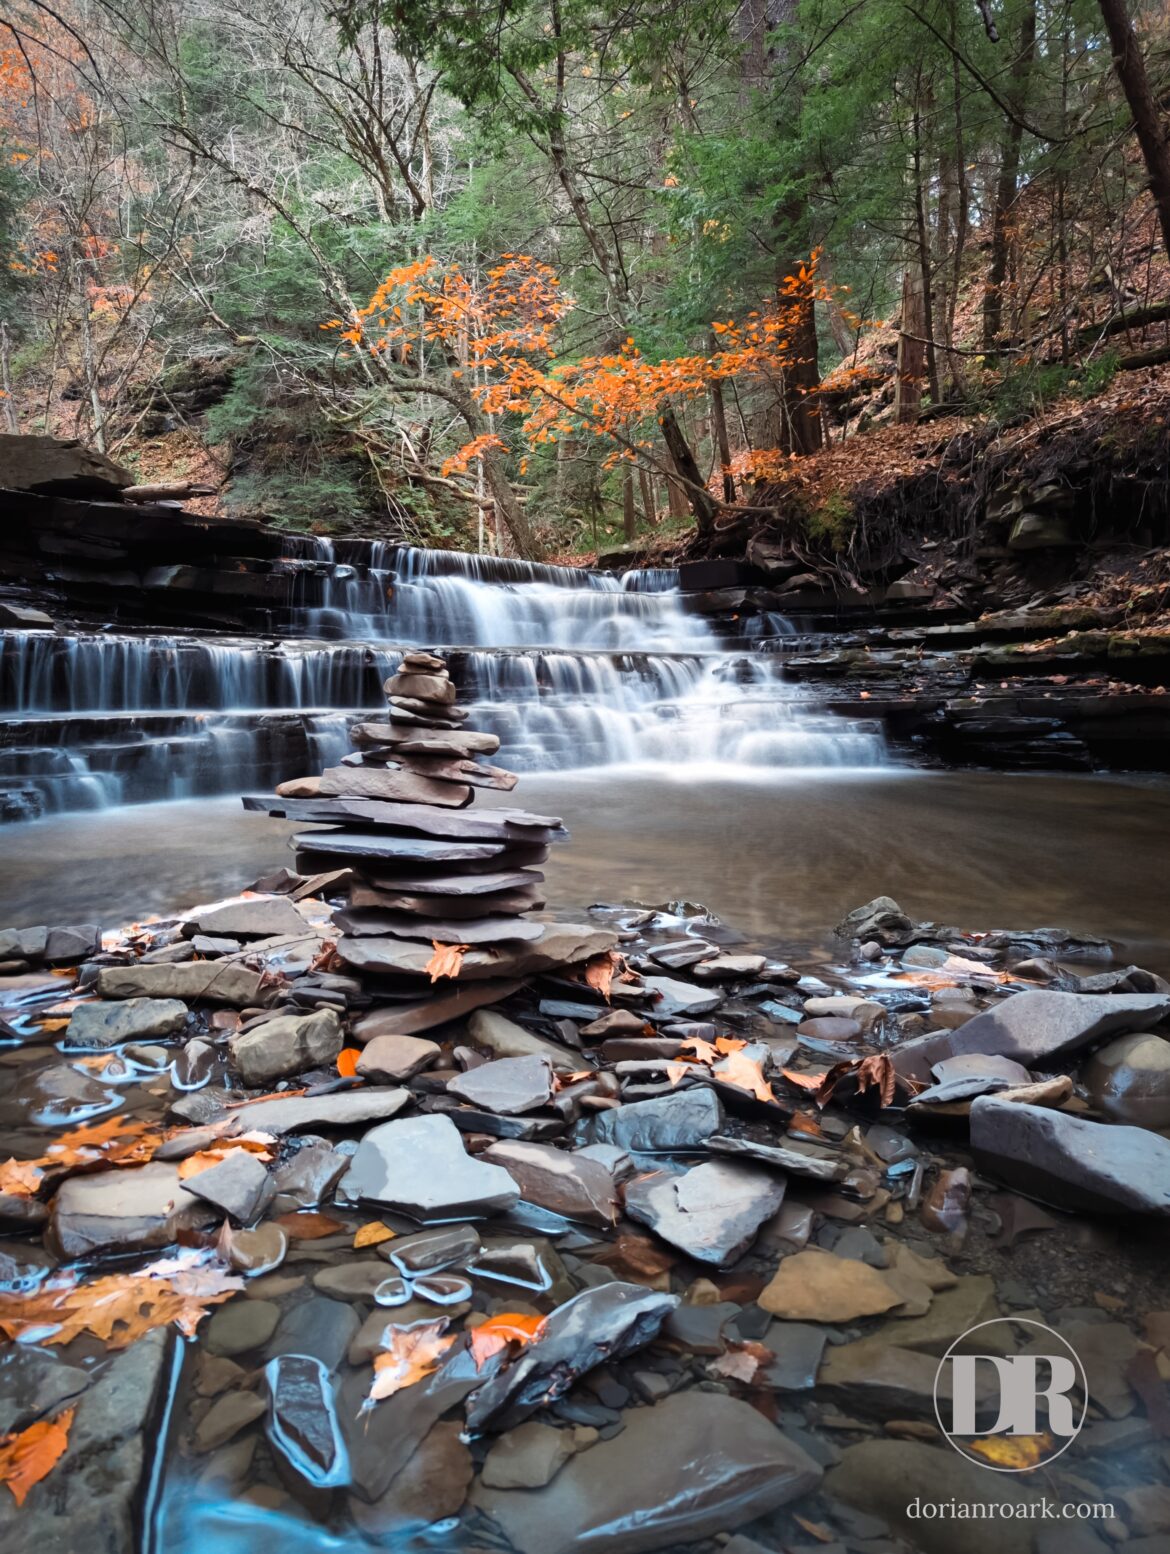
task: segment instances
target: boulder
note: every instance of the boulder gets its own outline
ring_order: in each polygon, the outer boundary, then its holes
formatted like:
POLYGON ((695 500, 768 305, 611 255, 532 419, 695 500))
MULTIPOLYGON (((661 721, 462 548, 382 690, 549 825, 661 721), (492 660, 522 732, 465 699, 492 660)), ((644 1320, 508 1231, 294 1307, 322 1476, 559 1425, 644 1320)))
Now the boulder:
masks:
POLYGON ((971 1143, 979 1168, 1002 1178, 1011 1186, 1058 1206, 1087 1212, 1170 1214, 1170 1140, 1139 1127, 1096 1123, 1043 1107, 1008 1102, 993 1095, 975 1098, 970 1113, 971 1143))
POLYGON ((694 1389, 675 1394, 656 1405, 627 1412, 622 1433, 574 1456, 544 1489, 500 1489, 481 1481, 471 1495, 474 1505, 499 1525, 518 1554, 568 1554, 572 1550, 604 1550, 606 1554, 636 1554, 706 1540, 764 1515, 814 1489, 822 1474, 818 1464, 747 1403, 694 1389))
POLYGON ((1170 1041, 1161 1036, 1148 1033, 1138 1033, 1119 1038, 1098 1049, 1087 1062, 1081 1076, 1092 1103, 1113 1121, 1155 1129, 1170 1128, 1170 1041))
POLYGON ((383 1124, 364 1135, 345 1183, 352 1196, 385 1205, 423 1221, 490 1215, 511 1207, 521 1194, 506 1170, 467 1155, 459 1131, 447 1116, 429 1115, 383 1124))
POLYGON ((625 1187, 625 1210, 631 1218, 650 1227, 661 1238, 698 1261, 726 1267, 749 1249, 761 1225, 780 1209, 786 1187, 783 1179, 763 1168, 726 1161, 710 1161, 681 1174, 654 1172, 638 1176, 625 1187))
POLYGON ((60 439, 50 436, 1 434, 0 439, 0 488, 58 496, 106 498, 117 500, 124 489, 134 484, 134 476, 101 453, 76 439, 60 439))
POLYGON ((94 1051, 129 1042, 175 1035, 184 1029, 189 1014, 186 1004, 176 999, 131 998, 122 1001, 80 1003, 73 1011, 64 1038, 64 1046, 71 1049, 94 1051))
POLYGON ((259 1087, 276 1080, 333 1062, 343 1045, 342 1027, 336 1012, 326 1008, 305 1016, 282 1016, 251 1028, 233 1039, 229 1045, 233 1063, 248 1086, 259 1087))
POLYGON ((71 1176, 61 1185, 53 1202, 50 1232, 63 1257, 70 1260, 110 1252, 122 1252, 166 1246, 174 1242, 181 1231, 203 1227, 218 1217, 214 1209, 186 1188, 175 1165, 153 1162, 139 1167, 108 1170, 98 1174, 71 1176))
POLYGON ((1170 1015, 1170 994, 1085 994, 1038 990, 1014 994, 953 1030, 937 1035, 928 1035, 903 1044, 897 1051, 897 1064, 920 1054, 932 1065, 946 1057, 977 1053, 1004 1056, 1031 1068, 1046 1060, 1077 1050, 1098 1039, 1144 1030, 1170 1015))

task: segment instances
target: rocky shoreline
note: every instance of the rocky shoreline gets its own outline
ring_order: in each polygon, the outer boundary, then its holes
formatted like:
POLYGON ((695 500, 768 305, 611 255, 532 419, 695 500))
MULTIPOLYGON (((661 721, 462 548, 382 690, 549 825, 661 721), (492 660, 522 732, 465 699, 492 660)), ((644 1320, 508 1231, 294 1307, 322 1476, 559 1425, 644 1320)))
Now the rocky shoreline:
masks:
MULTIPOLYGON (((1061 1549, 1164 1548, 1170 1406, 1164 1227, 1170 1208, 1170 982, 1114 961, 1109 942, 1050 930, 988 932, 914 921, 886 897, 859 908, 838 925, 839 960, 813 972, 758 951, 700 906, 593 905, 583 925, 541 920, 539 864, 562 832, 558 817, 467 805, 476 783, 507 789, 515 779, 481 762, 496 747, 462 723, 442 661, 415 653, 389 683, 388 722, 359 724, 354 757, 252 805, 317 827, 294 837, 295 864, 233 899, 106 934, 89 925, 5 931, 0 940, 5 1129, 14 1158, 0 1169, 3 1477, 18 1442, 60 1434, 58 1454, 0 1503, 6 1549, 177 1550, 260 1525, 302 1547, 563 1551, 941 1550, 984 1548, 982 1529, 907 1519, 913 1497, 1112 1503, 1108 1521, 1059 1527, 1061 1549), (972 1327, 1003 1316, 1018 1350, 1038 1320, 1071 1342, 1088 1375, 1087 1424, 1067 1454, 1033 1478, 992 1474, 942 1441, 933 1400, 940 1357, 972 1327)), ((1002 1539, 1014 1551, 1055 1547, 1042 1523, 1014 1522, 1002 1539)))

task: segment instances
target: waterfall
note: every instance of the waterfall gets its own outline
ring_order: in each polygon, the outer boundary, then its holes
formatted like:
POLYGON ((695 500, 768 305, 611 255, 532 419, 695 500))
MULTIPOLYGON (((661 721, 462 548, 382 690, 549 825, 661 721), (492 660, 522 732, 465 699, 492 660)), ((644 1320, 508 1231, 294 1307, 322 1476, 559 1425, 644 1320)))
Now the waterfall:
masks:
POLYGON ((336 761, 348 747, 348 724, 383 705, 382 685, 403 646, 444 650, 475 724, 500 736, 499 763, 521 771, 562 771, 585 767, 651 764, 671 774, 700 769, 760 778, 776 768, 877 765, 885 758, 879 725, 818 712, 783 676, 783 655, 756 647, 795 629, 783 616, 759 614, 731 647, 717 634, 671 568, 646 568, 624 575, 370 542, 289 536, 283 562, 290 578, 289 636, 279 639, 195 633, 10 631, 0 634, 0 818, 263 787, 336 761))

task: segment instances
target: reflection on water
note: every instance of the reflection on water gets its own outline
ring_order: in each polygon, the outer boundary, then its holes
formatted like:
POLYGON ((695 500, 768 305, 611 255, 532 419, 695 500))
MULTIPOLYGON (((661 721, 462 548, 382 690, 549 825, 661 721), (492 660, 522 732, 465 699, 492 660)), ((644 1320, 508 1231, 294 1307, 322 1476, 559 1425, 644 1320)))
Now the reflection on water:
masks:
MULTIPOLYGON (((527 808, 563 814, 573 836, 548 865, 549 905, 574 908, 596 900, 698 899, 753 938, 830 950, 828 931, 845 911, 881 892, 894 896, 912 916, 979 927, 1057 926, 1109 935, 1123 944, 1125 954, 1155 970, 1170 971, 1170 920, 1165 861, 1170 830, 1170 789, 1161 785, 1089 778, 834 769, 778 773, 681 766, 671 769, 614 768, 528 776, 516 796, 527 808)), ((246 813, 230 798, 63 816, 5 829, 0 878, 0 924, 95 920, 111 927, 150 912, 167 913, 222 894, 292 859, 281 843, 295 828, 246 813)))

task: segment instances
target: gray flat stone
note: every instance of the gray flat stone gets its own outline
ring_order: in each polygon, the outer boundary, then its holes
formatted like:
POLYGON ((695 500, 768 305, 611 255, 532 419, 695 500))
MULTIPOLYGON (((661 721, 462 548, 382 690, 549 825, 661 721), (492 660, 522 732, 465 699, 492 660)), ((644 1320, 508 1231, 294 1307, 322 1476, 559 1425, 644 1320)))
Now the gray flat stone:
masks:
POLYGON ((447 1087, 448 1093, 475 1106, 506 1115, 524 1114, 548 1103, 552 1092, 552 1069, 542 1056, 529 1056, 497 1059, 471 1069, 449 1081, 447 1087))
POLYGON ((725 1161, 709 1161, 680 1175, 662 1172, 639 1176, 625 1187, 625 1210, 630 1217, 650 1227, 660 1237, 697 1260, 721 1267, 733 1262, 750 1247, 760 1226, 780 1208, 786 1186, 782 1178, 762 1168, 725 1161))
POLYGON ((132 998, 122 1001, 81 1003, 72 1011, 63 1046, 73 1049, 96 1051, 127 1042, 175 1035, 184 1029, 188 1015, 187 1005, 175 999, 132 998))
POLYGON ((264 896, 229 903, 198 913, 184 922, 182 932, 187 938, 199 934, 215 937, 222 936, 240 939, 257 939, 312 933, 309 923, 286 896, 264 896))
POLYGON ((474 1045, 490 1050, 499 1057, 536 1056, 546 1058, 555 1070, 562 1072, 577 1072, 583 1065, 584 1060, 579 1052, 567 1049, 526 1030, 497 1011, 480 1008, 473 1013, 468 1021, 468 1033, 474 1045))
POLYGON ((708 1086, 697 1086, 691 1089, 605 1111, 592 1121, 590 1142, 614 1145, 622 1149, 648 1153, 696 1150, 704 1147, 707 1140, 723 1125, 723 1108, 718 1098, 708 1086))
POLYGON ((391 1207, 423 1221, 494 1214, 516 1203, 520 1193, 511 1177, 500 1167, 484 1163, 467 1154, 459 1131, 447 1116, 431 1115, 387 1123, 368 1132, 361 1141, 345 1184, 354 1196, 391 1207))
POLYGON ((437 991, 419 1001, 389 1006, 372 1011, 355 1022, 352 1029, 353 1039, 362 1045, 381 1035, 409 1035, 436 1028, 484 1006, 501 1001, 519 990, 523 984, 515 980, 500 979, 479 982, 469 985, 457 985, 449 991, 437 991))
POLYGON ((143 964, 121 967, 102 967, 98 974, 97 991, 100 996, 113 999, 180 999, 186 1002, 202 1001, 245 1007, 264 1005, 268 996, 261 986, 261 973, 249 970, 237 963, 220 960, 171 964, 143 964))
POLYGON ((218 1164, 187 1178, 184 1185, 189 1192, 211 1204, 245 1226, 253 1223, 274 1195, 273 1181, 264 1165, 256 1155, 245 1149, 236 1149, 218 1164))
POLYGON ((371 1088, 359 1090, 257 1102, 239 1113, 246 1128, 283 1134, 315 1127, 348 1127, 366 1121, 393 1116, 411 1102, 411 1092, 401 1088, 371 1088))
POLYGON ((966 1054, 981 1053, 1011 1058, 1030 1068, 1044 1060, 1075 1051, 1101 1038, 1146 1030, 1170 1014, 1170 994, 1126 994, 1092 995, 1042 990, 1014 994, 953 1030, 921 1037, 900 1045, 895 1056, 899 1068, 910 1058, 921 1054, 931 1066, 944 1058, 966 1054))
POLYGON ((373 1038, 364 1048, 356 1064, 356 1072, 360 1077, 380 1083, 399 1083, 407 1081, 436 1062, 442 1050, 435 1042, 409 1036, 384 1035, 373 1038))
POLYGON ((643 986, 654 996, 649 1009, 656 1018, 675 1016, 697 1018, 718 1008, 724 1000, 724 995, 720 992, 694 986, 693 984, 661 976, 644 976, 643 986))
POLYGON ((140 1167, 108 1170, 97 1174, 72 1176, 60 1186, 52 1205, 51 1234, 66 1260, 106 1252, 163 1247, 174 1242, 181 1230, 202 1227, 216 1218, 215 1209, 188 1190, 174 1165, 152 1162, 140 1167))
POLYGON ((524 1141, 501 1141, 484 1150, 481 1158, 506 1169, 516 1183, 525 1201, 569 1218, 600 1226, 613 1225, 618 1215, 614 1175, 600 1162, 550 1145, 524 1141))

